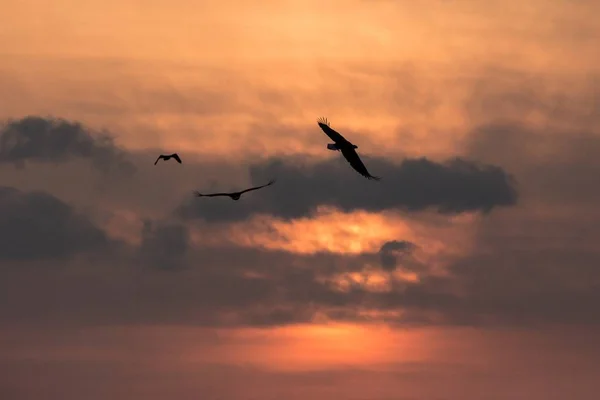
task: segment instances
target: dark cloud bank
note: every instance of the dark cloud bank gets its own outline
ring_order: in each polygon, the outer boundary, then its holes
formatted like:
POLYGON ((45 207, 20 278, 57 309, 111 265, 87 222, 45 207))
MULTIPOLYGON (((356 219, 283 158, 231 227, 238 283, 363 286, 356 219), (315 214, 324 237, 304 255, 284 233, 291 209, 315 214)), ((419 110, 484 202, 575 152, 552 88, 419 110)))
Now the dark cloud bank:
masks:
MULTIPOLYGON (((363 310, 403 310, 404 314, 387 320, 398 324, 503 325, 525 325, 539 323, 599 324, 596 306, 600 300, 600 253, 593 247, 584 247, 585 242, 600 237, 596 214, 585 215, 585 207, 572 208, 572 197, 559 197, 571 216, 567 223, 553 217, 540 217, 526 204, 502 209, 483 217, 474 253, 450 264, 446 276, 439 276, 412 258, 412 252, 419 243, 408 243, 393 237, 377 253, 356 255, 315 254, 309 255, 235 247, 214 248, 191 245, 187 224, 181 221, 146 221, 140 234, 142 241, 138 247, 107 239, 108 235, 84 215, 50 194, 20 191, 5 187, 0 190, 2 248, 0 323, 47 321, 78 324, 133 323, 181 323, 203 325, 241 324, 271 325, 310 321, 318 310, 337 320, 364 320, 363 310), (361 270, 366 263, 379 266, 384 272, 402 268, 418 273, 420 282, 394 282, 389 293, 373 293, 354 283, 345 291, 334 290, 330 284, 333 276, 340 273, 361 270), (113 258, 94 269, 75 273, 58 269, 79 254, 102 253, 113 258), (34 272, 19 267, 16 261, 26 259, 46 266, 34 272), (581 238, 572 237, 572 232, 586 232, 581 238), (21 224, 21 230, 14 231, 15 220, 21 224)), ((253 208, 285 217, 304 215, 318 204, 331 204, 347 210, 359 208, 374 210, 397 207, 416 210, 434 208, 443 213, 491 209, 496 206, 514 204, 516 197, 509 175, 498 167, 477 165, 458 160, 441 165, 428 160, 406 160, 399 166, 368 158, 373 170, 387 177, 385 187, 357 177, 341 159, 301 168, 296 162, 271 161, 251 167, 252 180, 258 184, 276 174, 281 183, 241 202, 204 202, 205 212, 187 208, 188 216, 224 220, 245 218, 253 208)), ((597 170, 597 157, 579 157, 571 148, 561 149, 563 157, 551 157, 531 163, 516 134, 511 142, 520 152, 504 151, 509 156, 519 156, 514 165, 529 180, 520 185, 529 197, 551 198, 564 192, 568 171, 597 170), (553 184, 536 186, 535 179, 543 177, 553 184)), ((481 131, 488 136, 477 143, 478 154, 496 140, 489 129, 481 131)), ((499 157, 498 164, 513 164, 512 159, 499 157)), ((593 143, 599 139, 590 134, 587 140, 593 143)))
POLYGON ((26 162, 59 163, 78 158, 90 160, 94 167, 104 172, 114 170, 131 173, 135 171, 133 165, 125 159, 125 153, 114 144, 113 138, 105 133, 93 131, 79 123, 57 118, 33 116, 28 116, 21 119, 9 121, 0 126, 0 163, 12 163, 19 167, 24 167, 26 162))
POLYGON ((295 218, 308 215, 320 205, 335 206, 344 211, 360 210, 377 211, 396 208, 411 211, 420 211, 431 209, 444 214, 480 211, 487 213, 496 207, 515 205, 517 200, 514 178, 500 167, 482 164, 458 158, 442 163, 431 161, 426 158, 406 159, 398 164, 371 157, 363 157, 368 166, 386 179, 377 183, 370 182, 356 174, 344 160, 337 158, 323 162, 313 163, 298 159, 291 160, 275 159, 249 166, 253 185, 263 184, 274 177, 278 179, 277 184, 264 190, 258 195, 250 194, 234 207, 230 202, 210 199, 190 200, 177 209, 177 214, 187 219, 201 218, 210 221, 226 221, 243 219, 255 213, 265 213, 284 218, 295 218))
POLYGON ((58 259, 82 252, 95 251, 107 248, 110 242, 104 231, 97 227, 83 215, 78 214, 67 204, 49 194, 42 192, 23 192, 14 188, 0 186, 0 261, 41 259, 48 260, 58 259))

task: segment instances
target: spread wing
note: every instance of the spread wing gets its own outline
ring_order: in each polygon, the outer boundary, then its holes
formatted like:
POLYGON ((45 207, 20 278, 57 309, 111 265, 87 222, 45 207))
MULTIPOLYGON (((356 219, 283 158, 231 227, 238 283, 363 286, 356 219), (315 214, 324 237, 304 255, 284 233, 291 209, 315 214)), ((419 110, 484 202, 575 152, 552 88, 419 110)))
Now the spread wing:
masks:
POLYGON ((221 193, 203 194, 199 193, 201 192, 195 191, 194 194, 198 197, 209 197, 226 196, 230 196, 230 193, 221 193))
POLYGON ((341 151, 345 158, 355 170, 368 179, 372 179, 378 181, 382 178, 374 176, 370 174, 357 153, 354 148, 343 148, 341 151))
POLYGON ((324 131, 327 136, 337 144, 348 143, 348 141, 339 133, 330 127, 328 120, 325 118, 319 118, 317 121, 320 128, 324 131))
POLYGON ((156 165, 159 160, 165 157, 162 155, 161 155, 159 156, 158 157, 155 162, 154 165, 156 165))
POLYGON ((255 190, 257 190, 271 185, 276 182, 274 181, 276 180, 271 180, 270 182, 264 185, 247 189, 240 192, 240 194, 255 190))
POLYGON ((182 161, 177 153, 173 154, 172 156, 177 162, 181 164, 182 162, 182 161))

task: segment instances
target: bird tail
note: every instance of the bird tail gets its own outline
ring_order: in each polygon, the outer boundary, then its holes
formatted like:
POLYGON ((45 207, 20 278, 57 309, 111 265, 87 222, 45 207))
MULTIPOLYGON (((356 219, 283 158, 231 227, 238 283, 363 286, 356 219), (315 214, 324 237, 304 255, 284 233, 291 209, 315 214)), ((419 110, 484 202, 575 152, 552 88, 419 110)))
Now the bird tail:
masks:
POLYGON ((377 181, 380 181, 381 179, 381 177, 374 176, 370 176, 370 177, 367 178, 370 179, 377 181))

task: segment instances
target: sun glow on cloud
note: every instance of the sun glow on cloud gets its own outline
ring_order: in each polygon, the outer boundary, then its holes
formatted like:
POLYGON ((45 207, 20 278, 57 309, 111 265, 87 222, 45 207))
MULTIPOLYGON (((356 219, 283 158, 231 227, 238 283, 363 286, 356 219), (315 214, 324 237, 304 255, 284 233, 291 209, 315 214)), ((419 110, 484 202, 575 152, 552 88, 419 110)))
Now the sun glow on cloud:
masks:
POLYGON ((391 290, 391 281, 389 276, 378 271, 359 272, 355 272, 340 274, 332 279, 330 281, 330 285, 336 290, 347 292, 354 286, 361 286, 369 291, 376 292, 387 292, 391 290))
MULTIPOLYGON (((377 251, 382 244, 391 238, 400 237, 404 238, 413 236, 408 225, 399 220, 390 221, 388 217, 381 214, 376 214, 360 211, 349 213, 344 213, 328 207, 320 207, 314 216, 285 221, 266 216, 256 216, 248 221, 232 224, 224 228, 227 235, 210 234, 214 243, 220 242, 224 236, 229 240, 239 245, 250 247, 260 247, 271 250, 283 250, 300 254, 312 254, 322 251, 335 253, 354 254, 370 251, 377 251)), ((206 243, 207 238, 200 232, 196 232, 196 240, 206 243)))
POLYGON ((221 226, 212 226, 208 235, 200 224, 192 233, 192 240, 197 243, 217 246, 227 242, 246 247, 259 247, 270 250, 281 250, 299 254, 314 254, 320 252, 328 252, 342 254, 358 254, 368 252, 378 252, 384 243, 393 240, 403 240, 412 242, 417 245, 416 253, 435 255, 444 254, 453 256, 463 254, 471 248, 477 215, 465 215, 449 218, 441 225, 438 221, 410 220, 395 212, 373 213, 362 211, 345 213, 330 207, 320 207, 312 216, 286 221, 263 215, 256 216, 247 221, 221 226))
POLYGON ((271 222, 270 227, 275 231, 276 235, 267 235, 254 238, 246 236, 242 240, 249 243, 256 239, 263 247, 273 249, 278 248, 301 254, 308 254, 320 251, 327 251, 336 253, 355 254, 368 251, 377 251, 383 241, 391 237, 404 237, 411 236, 409 227, 400 221, 393 225, 386 223, 386 219, 383 215, 364 212, 342 213, 330 208, 323 207, 318 209, 314 218, 302 218, 287 222, 275 220, 271 222))
MULTIPOLYGON (((362 272, 354 272, 340 273, 322 282, 327 283, 332 289, 343 292, 348 292, 354 287, 360 287, 370 292, 391 292, 393 282, 419 282, 419 272, 404 271, 400 268, 392 272, 385 272, 373 267, 367 266, 362 272)), ((385 317, 385 315, 379 315, 371 314, 370 311, 365 311, 367 317, 376 319, 379 317, 385 317)))

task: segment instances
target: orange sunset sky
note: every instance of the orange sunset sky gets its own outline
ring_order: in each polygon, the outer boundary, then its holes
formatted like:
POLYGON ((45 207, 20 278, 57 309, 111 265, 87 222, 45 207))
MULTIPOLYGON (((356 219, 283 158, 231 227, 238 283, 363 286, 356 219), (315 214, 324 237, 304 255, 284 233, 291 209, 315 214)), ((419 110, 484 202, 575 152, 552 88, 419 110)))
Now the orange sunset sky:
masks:
POLYGON ((0 398, 8 400, 153 400, 158 399, 297 400, 534 400, 599 398, 600 354, 600 185, 600 2, 588 0, 477 1, 471 0, 255 0, 145 0, 0 0, 0 186, 0 398), (366 180, 326 146, 330 140, 315 123, 322 116, 355 145, 371 174, 383 177, 380 182, 366 180), (193 198, 192 191, 228 191, 263 184, 274 177, 278 183, 234 202, 226 198, 193 198), (153 164, 158 154, 175 152, 184 160, 153 164))

